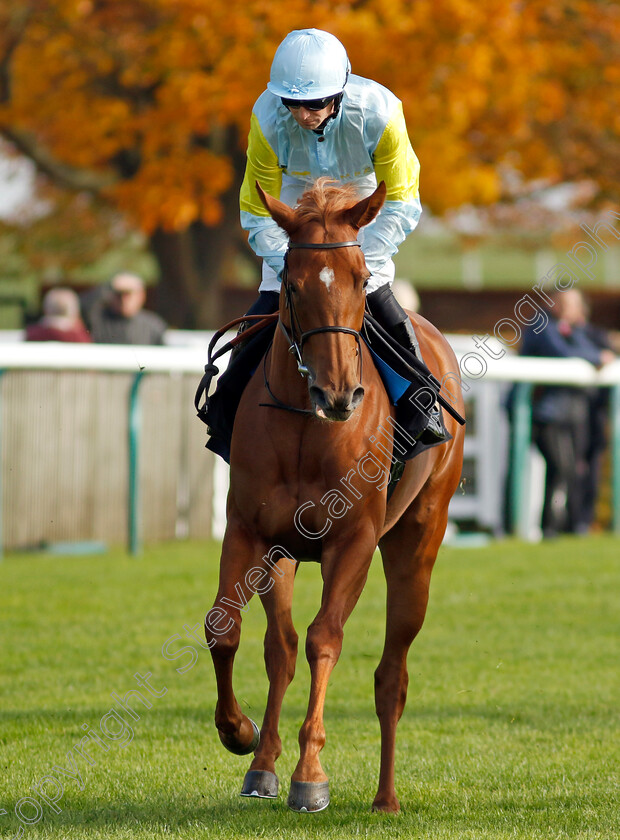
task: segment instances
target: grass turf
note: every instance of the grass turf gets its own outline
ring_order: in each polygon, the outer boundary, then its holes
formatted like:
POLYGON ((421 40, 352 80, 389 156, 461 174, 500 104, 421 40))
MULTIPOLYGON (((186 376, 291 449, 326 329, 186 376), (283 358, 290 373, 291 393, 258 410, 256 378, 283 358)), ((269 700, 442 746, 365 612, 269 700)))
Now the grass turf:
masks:
MULTIPOLYGON (((391 838, 545 838, 614 838, 620 836, 619 778, 618 633, 620 618, 618 539, 599 537, 528 546, 509 541, 475 549, 442 549, 436 566, 426 624, 410 653, 410 698, 399 729, 396 783, 403 811, 398 817, 369 813, 378 774, 379 737, 373 699, 373 675, 383 642, 385 592, 380 562, 376 558, 365 591, 346 628, 344 651, 330 683, 326 712, 327 744, 321 757, 330 781, 332 802, 327 812, 303 816, 286 810, 287 784, 297 759, 297 733, 308 699, 308 670, 303 654, 303 633, 319 605, 320 579, 316 564, 302 566, 297 581, 295 616, 302 642, 297 675, 286 697, 281 729, 285 752, 279 762, 281 792, 278 801, 250 801, 237 796, 249 759, 232 756, 221 747, 212 723, 216 695, 209 653, 187 639, 183 625, 199 625, 215 594, 219 553, 216 544, 176 543, 149 548, 139 561, 119 552, 85 559, 13 554, 0 567, 1 618, 4 631, 0 693, 1 735, 0 836, 32 838, 251 838, 255 837, 350 838, 381 835, 391 838), (121 696, 137 686, 133 674, 151 672, 150 685, 163 696, 150 695, 151 709, 134 703, 138 717, 120 740, 90 747, 91 765, 73 749, 86 734, 82 726, 101 732, 100 721, 114 707, 111 691, 121 696), (65 786, 56 814, 32 786, 53 797, 59 792, 45 776, 53 773, 65 786), (173 662, 164 658, 161 647, 176 634, 168 653, 186 644, 194 648, 173 662), (82 780, 61 774, 54 766, 71 770, 70 751, 82 780), (42 814, 25 796, 39 798, 42 814)), ((236 692, 246 712, 260 722, 266 696, 262 651, 263 616, 258 598, 250 604, 236 666, 236 692)), ((106 718, 107 732, 122 733, 120 721, 106 718)))

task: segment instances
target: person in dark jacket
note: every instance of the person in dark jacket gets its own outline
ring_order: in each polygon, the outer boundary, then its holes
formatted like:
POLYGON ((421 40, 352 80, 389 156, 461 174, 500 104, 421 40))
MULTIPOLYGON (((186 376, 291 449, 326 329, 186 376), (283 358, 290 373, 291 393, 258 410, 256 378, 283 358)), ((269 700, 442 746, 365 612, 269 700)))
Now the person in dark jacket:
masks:
POLYGON ((160 345, 164 343, 164 335, 167 325, 159 315, 143 309, 146 297, 143 281, 136 275, 124 272, 114 276, 109 285, 97 288, 82 296, 82 312, 94 342, 109 344, 160 345))
MULTIPOLYGON (((543 536, 552 537, 559 533, 580 533, 588 530, 593 516, 592 459, 599 457, 602 431, 600 424, 593 424, 593 410, 600 398, 599 389, 579 388, 553 385, 535 388, 532 409, 533 439, 545 459, 547 471, 542 518, 543 536)), ((549 321, 545 328, 536 333, 533 326, 525 330, 521 351, 521 355, 560 358, 582 358, 599 368, 615 359, 613 352, 594 339, 593 328, 587 324, 585 302, 579 290, 572 288, 553 294, 549 314, 549 321)))

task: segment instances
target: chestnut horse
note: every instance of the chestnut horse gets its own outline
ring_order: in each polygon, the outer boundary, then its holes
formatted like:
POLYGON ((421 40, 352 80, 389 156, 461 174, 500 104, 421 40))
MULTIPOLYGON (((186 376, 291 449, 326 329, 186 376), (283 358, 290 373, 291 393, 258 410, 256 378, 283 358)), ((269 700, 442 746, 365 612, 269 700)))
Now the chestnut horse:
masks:
MULTIPOLYGON (((279 790, 274 765, 282 750, 278 729, 282 701, 296 669, 297 636, 290 613, 297 559, 319 561, 324 588, 319 611, 307 631, 306 653, 311 673, 310 703, 299 734, 300 757, 292 776, 288 804, 296 811, 320 811, 329 803, 328 782, 318 756, 325 742, 323 712, 328 680, 340 654, 345 623, 362 592, 375 548, 380 547, 387 584, 387 612, 384 650, 375 675, 375 703, 381 731, 381 767, 373 809, 397 813, 399 805, 394 786, 395 734, 406 701, 408 650, 424 621, 432 569, 446 528, 449 502, 461 478, 463 430, 450 415, 444 419, 452 440, 424 451, 408 463, 388 502, 387 484, 392 458, 394 410, 366 344, 360 340, 365 304, 365 286, 369 274, 356 238, 361 227, 373 221, 385 199, 385 185, 361 201, 351 188, 335 186, 323 179, 306 192, 295 210, 257 189, 270 215, 289 235, 290 245, 280 299, 279 319, 271 349, 247 386, 237 412, 232 438, 230 482, 217 597, 205 620, 206 637, 214 663, 218 696, 214 720, 223 744, 238 755, 254 753, 241 795, 274 798, 279 790), (261 729, 242 712, 232 688, 233 664, 240 638, 241 614, 256 591, 268 616, 264 652, 270 692, 261 729)), ((424 318, 412 316, 424 359, 437 380, 451 383, 451 403, 462 413, 457 361, 445 338, 424 318)))

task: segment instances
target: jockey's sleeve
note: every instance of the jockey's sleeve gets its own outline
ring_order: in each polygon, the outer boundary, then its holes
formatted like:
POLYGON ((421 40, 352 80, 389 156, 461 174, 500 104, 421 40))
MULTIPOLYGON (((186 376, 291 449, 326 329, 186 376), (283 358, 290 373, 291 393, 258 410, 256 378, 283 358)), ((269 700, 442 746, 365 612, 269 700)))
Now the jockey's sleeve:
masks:
POLYGON ((240 193, 240 219, 242 228, 249 232, 249 244, 257 255, 262 258, 278 275, 283 267, 284 254, 288 245, 288 236, 274 221, 260 200, 255 184, 257 180, 264 191, 274 197, 279 198, 282 184, 282 171, 278 163, 277 155, 266 139, 254 112, 251 117, 251 124, 248 143, 246 170, 240 193))
POLYGON ((374 223, 360 231, 360 238, 368 269, 375 274, 397 251, 399 246, 417 226, 422 210, 419 198, 419 179, 420 165, 409 140, 402 106, 399 102, 385 128, 374 152, 373 159, 377 183, 384 181, 387 188, 386 200, 374 223))

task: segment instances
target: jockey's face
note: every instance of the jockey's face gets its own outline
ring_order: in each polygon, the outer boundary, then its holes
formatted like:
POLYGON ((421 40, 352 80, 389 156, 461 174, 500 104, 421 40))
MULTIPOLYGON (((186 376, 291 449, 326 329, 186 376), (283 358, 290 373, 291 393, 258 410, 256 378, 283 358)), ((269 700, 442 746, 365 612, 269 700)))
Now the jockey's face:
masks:
POLYGON ((335 104, 333 98, 325 108, 318 111, 308 109, 301 103, 297 106, 289 105, 287 106, 291 114, 297 123, 302 127, 311 130, 317 130, 327 118, 334 112, 335 104))

